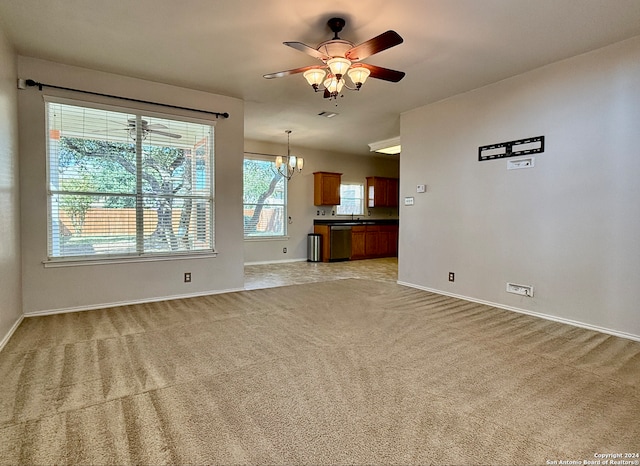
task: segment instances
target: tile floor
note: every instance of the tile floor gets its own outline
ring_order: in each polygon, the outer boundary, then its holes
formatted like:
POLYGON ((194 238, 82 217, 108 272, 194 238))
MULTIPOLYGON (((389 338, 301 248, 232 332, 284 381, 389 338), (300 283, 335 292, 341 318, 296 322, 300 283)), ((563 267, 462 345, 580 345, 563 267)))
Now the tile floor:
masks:
POLYGON ((397 258, 386 258, 326 263, 320 262, 294 262, 270 264, 250 265, 245 266, 245 290, 256 289, 314 282, 335 280, 349 278, 365 278, 375 280, 396 282, 398 267, 397 258))

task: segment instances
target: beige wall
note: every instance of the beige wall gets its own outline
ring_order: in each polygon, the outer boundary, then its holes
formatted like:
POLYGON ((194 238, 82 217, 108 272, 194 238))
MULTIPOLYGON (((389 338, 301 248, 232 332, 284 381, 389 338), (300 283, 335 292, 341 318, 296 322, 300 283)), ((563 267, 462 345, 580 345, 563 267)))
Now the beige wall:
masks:
POLYGON ((571 321, 640 339, 640 322, 637 299, 640 280, 640 158, 637 144, 640 131, 640 36, 406 113, 401 116, 401 196, 415 196, 415 206, 400 208, 399 280, 411 285, 571 321), (507 159, 478 162, 478 146, 541 135, 546 136, 546 152, 535 156, 535 168, 506 171, 507 159), (529 299, 505 292, 506 282, 533 285, 535 296, 529 299), (416 184, 428 184, 427 194, 416 194, 416 184), (448 271, 456 272, 456 282, 448 282, 448 271))
MULTIPOLYGON (((107 99, 47 89, 42 92, 33 87, 19 92, 19 109, 23 276, 23 302, 25 314, 74 309, 85 309, 115 304, 235 290, 243 287, 242 171, 244 119, 242 101, 217 95, 19 56, 18 69, 20 77, 59 86, 213 111, 230 113, 230 118, 217 120, 215 134, 215 216, 216 258, 182 259, 178 260, 45 268, 42 262, 47 258, 45 119, 42 93, 103 102, 107 99), (183 272, 192 272, 192 283, 183 283, 183 272)), ((136 107, 141 105, 117 101, 107 101, 116 105, 136 107)))
POLYGON ((16 56, 0 27, 0 348, 4 345, 5 339, 21 317, 21 278, 19 206, 18 161, 18 139, 17 76, 16 56))
MULTIPOLYGON (((321 219, 336 218, 331 216, 333 209, 328 206, 320 207, 314 206, 313 193, 313 171, 325 171, 343 173, 342 182, 365 182, 366 176, 382 176, 397 177, 400 169, 397 156, 358 156, 334 153, 301 147, 298 140, 295 149, 292 145, 292 152, 304 158, 304 171, 293 176, 288 185, 288 214, 292 221, 288 229, 288 239, 278 240, 245 240, 245 263, 253 263, 300 260, 307 260, 307 234, 313 232, 313 222, 315 218, 321 219), (283 248, 287 248, 287 254, 283 253, 283 248)), ((276 155, 285 155, 287 151, 286 145, 268 144, 255 141, 245 141, 245 151, 276 155)), ((371 218, 397 218, 398 209, 378 208, 367 211, 365 215, 371 212, 371 218)))

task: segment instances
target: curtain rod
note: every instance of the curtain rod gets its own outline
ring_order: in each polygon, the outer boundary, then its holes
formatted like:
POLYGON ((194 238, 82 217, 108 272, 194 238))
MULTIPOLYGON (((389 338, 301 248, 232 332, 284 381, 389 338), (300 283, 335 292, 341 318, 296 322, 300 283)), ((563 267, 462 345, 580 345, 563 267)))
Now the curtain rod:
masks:
POLYGON ((103 97, 114 98, 133 102, 156 105, 175 109, 191 111, 213 115, 217 118, 229 118, 229 113, 225 112, 215 112, 204 110, 172 105, 125 97, 83 90, 64 87, 37 82, 31 79, 26 79, 24 82, 27 86, 32 87, 37 86, 40 91, 45 87, 94 95, 103 97))

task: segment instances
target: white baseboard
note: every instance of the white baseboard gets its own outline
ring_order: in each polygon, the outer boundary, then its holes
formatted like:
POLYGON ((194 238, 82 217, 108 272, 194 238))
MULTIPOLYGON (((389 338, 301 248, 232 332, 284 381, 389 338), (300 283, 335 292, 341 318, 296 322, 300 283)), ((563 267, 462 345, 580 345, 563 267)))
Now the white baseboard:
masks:
POLYGON ((21 315, 11 328, 9 330, 5 336, 0 341, 0 351, 2 351, 5 346, 8 342, 13 334, 17 329, 23 320, 25 315, 21 315))
POLYGON ((640 341, 640 335, 636 335, 582 322, 564 318, 505 305, 469 297, 448 292, 401 281, 397 281, 398 284, 405 286, 460 299, 490 306, 506 310, 541 318, 547 320, 553 321, 574 326, 607 334, 635 341, 640 341))
POLYGON ((282 263, 305 262, 308 260, 305 258, 296 258, 298 259, 276 260, 267 261, 245 262, 244 264, 245 266, 256 265, 280 264, 282 263))
POLYGON ((51 315, 63 313, 78 312, 109 308, 129 305, 142 304, 170 300, 190 298, 210 295, 234 292, 240 291, 244 291, 244 288, 235 288, 231 289, 208 291, 187 294, 158 297, 136 300, 105 303, 92 305, 67 308, 62 308, 45 310, 25 313, 24 317, 30 317, 51 315))

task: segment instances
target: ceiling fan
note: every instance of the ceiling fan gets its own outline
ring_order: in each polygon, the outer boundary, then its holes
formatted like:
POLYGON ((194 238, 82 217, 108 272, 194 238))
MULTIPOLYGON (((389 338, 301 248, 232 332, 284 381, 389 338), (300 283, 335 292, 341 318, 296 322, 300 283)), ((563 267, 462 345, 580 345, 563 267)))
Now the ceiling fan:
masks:
MULTIPOLYGON (((144 140, 150 132, 152 133, 173 138, 178 139, 182 137, 182 135, 165 131, 164 130, 169 128, 162 124, 149 124, 147 120, 141 120, 141 129, 144 140)), ((129 136, 134 140, 136 136, 136 119, 128 119, 127 129, 129 136)))
POLYGON ((402 43, 403 39, 399 34, 392 30, 387 31, 369 40, 358 45, 338 37, 346 23, 343 18, 331 18, 327 24, 334 34, 333 39, 325 41, 314 48, 300 42, 283 42, 288 46, 307 54, 321 61, 322 65, 314 65, 263 75, 268 79, 283 77, 293 74, 301 73, 316 92, 324 90, 324 98, 336 99, 344 87, 351 90, 359 90, 369 76, 374 78, 392 82, 398 82, 405 76, 404 72, 398 71, 360 62, 361 60, 402 43), (349 77, 354 87, 349 87, 344 78, 345 74, 349 77))

